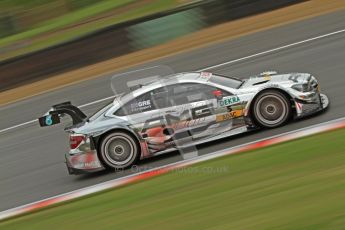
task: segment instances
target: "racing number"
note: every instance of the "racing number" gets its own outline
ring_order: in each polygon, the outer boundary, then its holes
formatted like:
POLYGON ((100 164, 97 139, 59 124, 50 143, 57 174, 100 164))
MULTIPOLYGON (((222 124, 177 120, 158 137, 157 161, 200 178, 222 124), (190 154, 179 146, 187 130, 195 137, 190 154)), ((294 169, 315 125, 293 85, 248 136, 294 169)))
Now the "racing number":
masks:
POLYGON ((45 121, 46 125, 49 126, 53 124, 52 117, 53 116, 50 115, 46 116, 45 121))

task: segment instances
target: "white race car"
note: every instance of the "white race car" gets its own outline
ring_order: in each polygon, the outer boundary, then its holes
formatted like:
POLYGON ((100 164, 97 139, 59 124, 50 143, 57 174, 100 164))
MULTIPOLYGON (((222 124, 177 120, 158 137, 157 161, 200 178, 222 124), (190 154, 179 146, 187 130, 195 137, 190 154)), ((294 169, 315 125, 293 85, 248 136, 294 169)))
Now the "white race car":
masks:
POLYGON ((291 120, 313 114, 325 109, 329 103, 327 96, 320 93, 319 85, 315 77, 307 73, 297 73, 279 74, 275 72, 265 72, 257 76, 245 80, 204 72, 178 73, 162 81, 142 85, 137 85, 133 91, 120 97, 115 98, 114 102, 105 107, 89 118, 76 107, 68 102, 53 106, 46 116, 39 118, 40 126, 50 126, 60 122, 60 117, 64 114, 71 115, 74 124, 65 130, 70 133, 70 151, 66 155, 66 162, 69 172, 73 174, 103 170, 108 168, 113 169, 122 169, 133 165, 137 160, 179 149, 184 149, 198 144, 216 140, 228 136, 245 132, 251 129, 262 128, 274 128, 282 125, 291 120))

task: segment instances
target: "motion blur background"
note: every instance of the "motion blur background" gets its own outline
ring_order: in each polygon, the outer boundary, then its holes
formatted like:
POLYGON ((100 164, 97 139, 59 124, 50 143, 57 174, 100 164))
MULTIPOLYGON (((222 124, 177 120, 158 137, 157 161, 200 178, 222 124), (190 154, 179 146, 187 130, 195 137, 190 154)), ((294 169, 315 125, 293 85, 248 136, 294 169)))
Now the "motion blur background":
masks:
POLYGON ((100 1, 80 0, 35 0, 31 1, 19 0, 1 0, 0 5, 0 64, 1 80, 0 91, 8 89, 64 72, 143 49, 161 44, 204 28, 289 5, 304 1, 302 0, 206 0, 202 1, 182 0, 104 0, 100 1))

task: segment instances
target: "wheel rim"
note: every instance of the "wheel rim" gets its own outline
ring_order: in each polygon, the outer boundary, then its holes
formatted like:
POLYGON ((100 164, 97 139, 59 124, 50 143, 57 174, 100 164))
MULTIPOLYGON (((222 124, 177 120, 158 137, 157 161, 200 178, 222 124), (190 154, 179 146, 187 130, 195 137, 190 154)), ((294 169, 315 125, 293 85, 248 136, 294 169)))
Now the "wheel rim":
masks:
POLYGON ((275 125, 279 124, 283 121, 285 120, 288 108, 286 107, 288 106, 285 100, 279 96, 273 95, 268 95, 261 97, 258 101, 256 108, 256 114, 258 119, 262 122, 268 125, 275 125))
POLYGON ((116 136, 111 136, 106 142, 104 146, 104 155, 107 161, 116 166, 121 166, 126 164, 132 160, 135 154, 136 148, 134 141, 130 139, 125 136, 119 135, 114 135, 116 136))

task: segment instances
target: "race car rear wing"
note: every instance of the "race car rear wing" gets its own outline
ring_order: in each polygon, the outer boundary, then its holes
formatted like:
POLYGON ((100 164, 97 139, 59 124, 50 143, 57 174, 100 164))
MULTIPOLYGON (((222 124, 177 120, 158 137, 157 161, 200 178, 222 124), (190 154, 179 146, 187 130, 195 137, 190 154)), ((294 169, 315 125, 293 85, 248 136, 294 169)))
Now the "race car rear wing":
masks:
POLYGON ((72 119, 73 125, 75 125, 81 123, 85 121, 87 117, 79 108, 71 104, 71 102, 65 102, 55 105, 53 105, 49 112, 42 117, 38 118, 39 123, 41 127, 51 126, 60 123, 60 117, 64 115, 69 115, 72 119))

